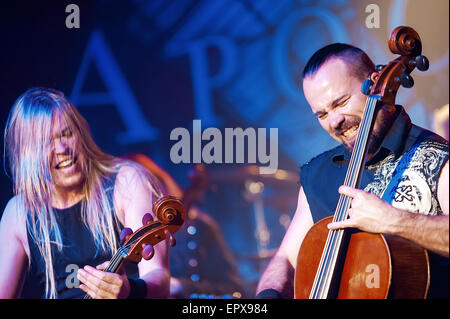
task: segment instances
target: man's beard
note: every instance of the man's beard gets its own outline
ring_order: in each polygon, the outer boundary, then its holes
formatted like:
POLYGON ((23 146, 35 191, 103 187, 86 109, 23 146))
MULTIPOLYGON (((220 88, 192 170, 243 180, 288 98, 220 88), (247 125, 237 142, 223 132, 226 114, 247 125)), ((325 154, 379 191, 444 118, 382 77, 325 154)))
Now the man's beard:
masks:
MULTIPOLYGON (((381 107, 374 115, 375 123, 372 127, 368 140, 366 148, 368 149, 366 153, 372 156, 376 154, 380 148, 384 139, 389 131, 395 118, 395 116, 391 113, 383 111, 381 107)), ((359 125, 361 121, 361 119, 353 118, 345 121, 343 127, 335 131, 335 134, 340 134, 347 129, 355 125, 359 125)), ((350 144, 344 142, 343 145, 347 150, 348 152, 352 153, 355 144, 357 139, 356 139, 350 144)), ((362 128, 359 126, 358 131, 362 128)))
MULTIPOLYGON (((368 139, 367 146, 367 154, 375 154, 379 149, 383 141, 386 134, 381 135, 381 136, 372 132, 368 139)), ((352 153, 354 146, 355 143, 356 145, 356 139, 355 142, 351 144, 348 144, 344 142, 343 145, 347 150, 350 153, 352 153)))

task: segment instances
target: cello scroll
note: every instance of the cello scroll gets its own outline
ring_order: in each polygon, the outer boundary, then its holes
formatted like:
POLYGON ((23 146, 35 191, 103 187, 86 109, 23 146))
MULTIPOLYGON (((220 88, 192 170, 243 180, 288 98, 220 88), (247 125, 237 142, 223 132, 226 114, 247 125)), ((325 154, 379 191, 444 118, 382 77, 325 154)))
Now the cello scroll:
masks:
POLYGON ((367 80, 363 83, 361 91, 367 95, 375 95, 380 96, 380 101, 394 106, 397 92, 400 86, 408 88, 414 86, 414 81, 410 74, 416 67, 421 71, 426 71, 429 67, 428 59, 422 55, 422 43, 420 37, 414 29, 404 26, 399 26, 393 30, 388 41, 388 45, 391 52, 400 56, 384 66, 377 66, 378 73, 375 77, 374 82, 367 80))

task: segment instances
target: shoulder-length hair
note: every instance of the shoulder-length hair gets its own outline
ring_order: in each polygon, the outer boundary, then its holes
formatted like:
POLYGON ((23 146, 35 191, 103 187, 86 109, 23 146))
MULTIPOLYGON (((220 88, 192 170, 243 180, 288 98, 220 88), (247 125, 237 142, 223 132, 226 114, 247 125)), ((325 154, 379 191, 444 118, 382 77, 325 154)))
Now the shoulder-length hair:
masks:
POLYGON ((45 262, 46 285, 45 292, 47 298, 57 298, 53 264, 52 245, 56 245, 60 252, 63 247, 60 229, 55 217, 55 212, 50 203, 53 195, 53 183, 51 169, 52 121, 56 115, 62 115, 77 142, 76 151, 82 154, 79 164, 84 178, 82 187, 83 197, 81 208, 82 220, 92 233, 98 250, 103 249, 112 253, 116 252, 118 242, 115 230, 120 224, 113 210, 111 198, 103 186, 103 181, 119 171, 121 165, 130 165, 136 167, 140 171, 153 195, 160 198, 161 192, 151 174, 140 165, 104 153, 95 143, 91 135, 88 123, 62 92, 52 89, 40 87, 28 89, 16 100, 9 114, 4 134, 5 144, 4 157, 8 159, 9 170, 12 176, 15 194, 21 208, 27 215, 27 230, 36 243, 45 262))

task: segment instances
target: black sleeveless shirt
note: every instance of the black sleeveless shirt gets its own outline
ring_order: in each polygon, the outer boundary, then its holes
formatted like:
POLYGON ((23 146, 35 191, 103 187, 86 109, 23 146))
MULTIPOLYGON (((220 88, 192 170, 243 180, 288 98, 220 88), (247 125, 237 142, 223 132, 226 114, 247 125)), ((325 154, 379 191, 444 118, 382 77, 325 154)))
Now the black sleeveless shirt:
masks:
MULTIPOLYGON (((79 282, 77 278, 77 271, 86 265, 90 265, 94 267, 112 258, 112 254, 107 250, 97 248, 94 238, 88 227, 82 222, 81 213, 82 202, 81 201, 73 206, 65 209, 54 209, 56 220, 60 228, 63 245, 62 251, 59 251, 56 245, 52 245, 52 254, 56 288, 57 292, 57 298, 66 299, 76 299, 83 298, 85 294, 79 287, 79 282)), ((22 292, 21 298, 46 298, 45 289, 46 282, 45 271, 45 263, 36 243, 28 230, 27 235, 29 245, 31 264, 29 268, 22 292)), ((105 179, 103 184, 106 189, 107 194, 111 205, 114 209, 113 202, 114 186, 116 174, 110 178, 105 179)), ((116 236, 119 232, 116 227, 116 236)), ((137 271, 136 267, 133 271, 137 271)))

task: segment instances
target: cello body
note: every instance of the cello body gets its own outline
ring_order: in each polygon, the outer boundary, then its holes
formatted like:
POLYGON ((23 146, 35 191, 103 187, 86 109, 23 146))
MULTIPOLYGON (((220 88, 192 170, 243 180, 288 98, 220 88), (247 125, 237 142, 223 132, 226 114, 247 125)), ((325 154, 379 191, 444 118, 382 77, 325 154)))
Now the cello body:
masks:
MULTIPOLYGON (((340 269, 336 269, 340 276, 333 298, 346 299, 421 299, 426 298, 430 281, 430 272, 428 254, 426 250, 406 239, 397 236, 349 231, 347 235, 348 239, 345 256, 342 257, 340 269)), ((294 291, 294 297, 298 299, 305 299, 309 298, 311 290, 325 244, 328 232, 327 224, 332 221, 332 216, 315 223, 305 237, 301 246, 295 274, 294 291)))

